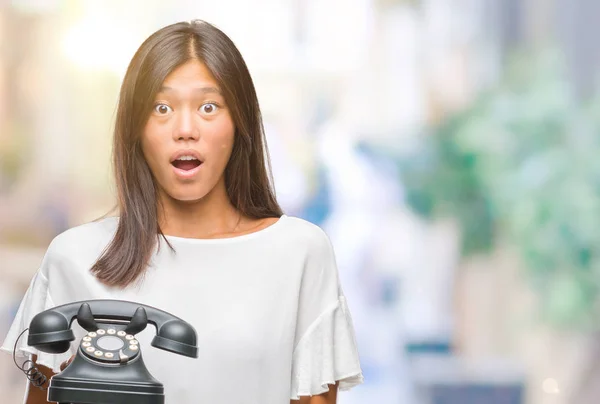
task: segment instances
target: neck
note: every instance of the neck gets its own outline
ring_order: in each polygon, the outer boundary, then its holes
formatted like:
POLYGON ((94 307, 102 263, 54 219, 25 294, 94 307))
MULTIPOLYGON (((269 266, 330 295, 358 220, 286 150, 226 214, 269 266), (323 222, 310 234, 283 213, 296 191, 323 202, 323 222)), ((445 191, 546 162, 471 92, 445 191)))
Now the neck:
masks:
POLYGON ((208 238, 213 238, 235 232, 243 221, 243 215, 231 204, 224 187, 217 187, 200 200, 192 201, 179 201, 162 192, 160 196, 163 208, 158 210, 158 220, 163 234, 180 237, 201 239, 208 238))

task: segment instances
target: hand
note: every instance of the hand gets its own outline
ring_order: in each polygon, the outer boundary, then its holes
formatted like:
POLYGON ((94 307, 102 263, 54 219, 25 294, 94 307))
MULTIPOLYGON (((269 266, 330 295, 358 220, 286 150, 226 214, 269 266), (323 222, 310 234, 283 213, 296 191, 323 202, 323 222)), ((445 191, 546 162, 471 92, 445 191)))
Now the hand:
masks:
POLYGON ((66 361, 61 364, 60 369, 61 372, 72 362, 75 356, 76 355, 73 355, 66 361))

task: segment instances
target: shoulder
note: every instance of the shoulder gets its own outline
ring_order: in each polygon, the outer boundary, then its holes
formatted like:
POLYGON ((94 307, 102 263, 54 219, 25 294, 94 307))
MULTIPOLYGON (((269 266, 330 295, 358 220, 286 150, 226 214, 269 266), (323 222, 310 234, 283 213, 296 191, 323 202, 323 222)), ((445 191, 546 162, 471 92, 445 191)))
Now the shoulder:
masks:
POLYGON ((281 220, 283 221, 288 232, 298 237, 304 238, 308 240, 319 240, 328 239, 327 235, 323 229, 319 226, 311 222, 301 218, 293 216, 282 216, 281 220))
POLYGON ((333 248, 329 237, 323 228, 313 223, 301 218, 290 216, 284 216, 281 220, 285 220, 285 228, 288 233, 288 235, 295 244, 305 246, 308 253, 319 255, 327 255, 331 253, 333 248))
POLYGON ((94 221, 85 223, 68 229, 54 237, 48 248, 47 255, 55 258, 66 255, 77 256, 84 256, 88 254, 95 255, 101 252, 110 241, 114 235, 118 224, 118 217, 107 217, 94 221))

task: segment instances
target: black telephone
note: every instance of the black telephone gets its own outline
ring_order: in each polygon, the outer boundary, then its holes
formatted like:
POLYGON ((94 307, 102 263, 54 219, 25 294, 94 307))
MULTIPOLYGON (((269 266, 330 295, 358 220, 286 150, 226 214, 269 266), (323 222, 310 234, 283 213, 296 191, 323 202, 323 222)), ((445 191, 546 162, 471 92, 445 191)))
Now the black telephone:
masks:
POLYGON ((196 331, 190 324, 164 311, 148 306, 128 301, 110 300, 91 300, 77 302, 55 307, 37 314, 30 323, 28 339, 28 345, 47 353, 57 354, 66 352, 75 338, 71 325, 74 319, 89 333, 79 342, 79 348, 72 362, 60 373, 52 377, 48 389, 48 401, 68 404, 164 404, 164 386, 150 374, 143 362, 139 344, 134 335, 145 329, 149 322, 156 327, 156 334, 150 344, 154 347, 196 359, 198 354, 196 331))

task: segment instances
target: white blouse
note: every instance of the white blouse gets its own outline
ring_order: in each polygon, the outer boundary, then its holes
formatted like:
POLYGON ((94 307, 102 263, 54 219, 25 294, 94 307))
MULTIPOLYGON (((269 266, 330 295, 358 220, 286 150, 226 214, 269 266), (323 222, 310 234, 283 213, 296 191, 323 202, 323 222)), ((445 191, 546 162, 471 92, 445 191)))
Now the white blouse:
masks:
MULTIPOLYGON (((339 390, 347 390, 363 381, 352 321, 340 283, 333 249, 328 237, 320 227, 302 219, 284 215, 273 225, 253 233, 231 238, 213 239, 194 239, 166 236, 177 252, 172 252, 162 238, 141 283, 123 290, 104 286, 88 271, 115 234, 118 217, 111 217, 72 228, 59 235, 51 242, 39 269, 31 282, 1 349, 12 353, 16 339, 29 324, 34 315, 46 309, 75 301, 94 299, 111 299, 130 300, 162 309, 190 323, 198 333, 198 359, 188 358, 151 347, 150 342, 156 330, 151 326, 138 334, 145 363, 149 370, 165 387, 166 403, 259 404, 284 404, 300 396, 317 395, 327 391, 328 385, 339 381, 339 390)), ((37 362, 58 372, 61 364, 76 352, 78 340, 86 333, 75 321, 73 327, 77 339, 72 343, 70 351, 60 355, 42 353, 27 345, 27 333, 22 336, 17 347, 17 355, 23 359, 32 354, 38 355, 37 362)))

